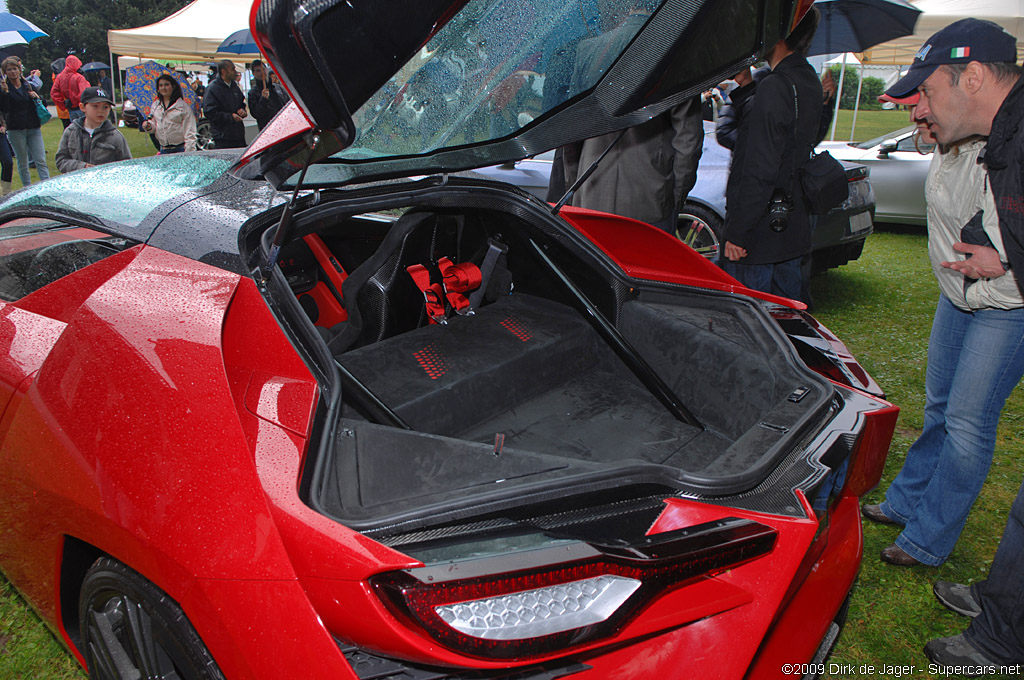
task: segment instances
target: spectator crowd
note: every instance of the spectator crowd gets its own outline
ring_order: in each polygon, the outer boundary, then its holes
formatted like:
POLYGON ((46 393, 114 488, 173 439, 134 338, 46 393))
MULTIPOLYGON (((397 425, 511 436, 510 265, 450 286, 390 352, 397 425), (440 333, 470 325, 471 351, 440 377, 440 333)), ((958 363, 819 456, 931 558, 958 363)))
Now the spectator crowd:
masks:
POLYGON ((18 56, 9 56, 0 65, 0 195, 11 193, 15 162, 22 187, 32 183, 32 169, 40 181, 50 177, 50 153, 60 174, 132 157, 123 129, 132 121, 139 131, 149 135, 158 154, 171 154, 207 148, 240 148, 246 146, 245 120, 252 116, 261 131, 290 99, 274 73, 258 59, 247 65, 252 77, 247 95, 240 89, 241 74, 230 59, 213 64, 207 84, 200 79, 173 74, 169 67, 155 78, 156 95, 151 102, 127 102, 122 117, 117 114, 113 83, 107 70, 82 72, 82 60, 73 54, 51 63, 50 83, 44 83, 40 69, 28 71, 18 56), (47 98, 64 128, 57 149, 47 150, 41 128, 52 118, 47 98), (198 127, 202 119, 209 125, 209 140, 201 143, 198 127), (186 98, 183 84, 192 90, 186 98))

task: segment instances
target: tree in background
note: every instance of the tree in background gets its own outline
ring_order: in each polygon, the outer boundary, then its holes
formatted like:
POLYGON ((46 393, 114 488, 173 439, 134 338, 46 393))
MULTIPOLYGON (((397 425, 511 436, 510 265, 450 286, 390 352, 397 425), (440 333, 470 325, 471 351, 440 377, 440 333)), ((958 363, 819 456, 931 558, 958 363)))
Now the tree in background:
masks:
POLYGON ((36 39, 30 43, 23 61, 28 69, 40 68, 45 77, 44 90, 48 91, 50 63, 73 52, 85 63, 92 61, 108 62, 107 30, 132 28, 155 23, 188 4, 190 0, 7 0, 8 10, 38 25, 49 37, 36 39))
POLYGON ((877 98, 885 91, 885 84, 883 80, 877 77, 870 76, 864 78, 861 91, 860 108, 864 110, 881 110, 882 107, 877 98))
MULTIPOLYGON (((871 76, 865 78, 861 88, 859 109, 868 110, 879 110, 881 106, 877 99, 884 91, 884 82, 879 78, 871 76)), ((859 79, 859 67, 847 65, 845 70, 839 108, 853 110, 857 95, 859 79)), ((829 68, 837 87, 839 82, 841 65, 833 64, 829 68)))

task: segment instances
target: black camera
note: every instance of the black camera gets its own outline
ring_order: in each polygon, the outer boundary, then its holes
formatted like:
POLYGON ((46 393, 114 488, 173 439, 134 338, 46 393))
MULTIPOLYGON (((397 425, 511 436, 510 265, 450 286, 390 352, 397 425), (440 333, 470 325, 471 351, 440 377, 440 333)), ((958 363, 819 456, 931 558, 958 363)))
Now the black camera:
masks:
POLYGON ((768 208, 769 226, 775 232, 783 232, 788 226, 788 217, 793 205, 792 197, 784 189, 776 188, 773 193, 768 208))

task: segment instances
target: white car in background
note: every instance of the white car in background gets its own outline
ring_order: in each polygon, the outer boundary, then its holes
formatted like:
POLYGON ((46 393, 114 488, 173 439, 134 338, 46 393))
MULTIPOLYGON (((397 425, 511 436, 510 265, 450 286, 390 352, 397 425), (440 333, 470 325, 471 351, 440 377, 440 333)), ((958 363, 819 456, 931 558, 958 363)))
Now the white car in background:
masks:
POLYGON ((862 142, 824 142, 817 147, 818 151, 827 150, 837 159, 860 163, 868 167, 876 202, 875 221, 926 226, 926 218, 924 185, 934 148, 934 144, 922 144, 915 133, 915 126, 911 125, 870 140, 862 142))

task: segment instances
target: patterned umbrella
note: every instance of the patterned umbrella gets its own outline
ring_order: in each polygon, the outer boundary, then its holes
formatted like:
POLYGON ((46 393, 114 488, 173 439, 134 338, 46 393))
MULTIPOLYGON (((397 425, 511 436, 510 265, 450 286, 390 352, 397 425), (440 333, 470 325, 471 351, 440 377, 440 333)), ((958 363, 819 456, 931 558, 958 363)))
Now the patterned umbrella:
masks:
POLYGON ((150 116, 150 108, 153 101, 157 96, 156 87, 156 78, 165 72, 175 78, 181 86, 183 98, 192 108, 194 114, 199 118, 199 109, 201 105, 192 89, 188 84, 183 74, 150 60, 138 64, 127 69, 124 89, 126 98, 131 100, 146 116, 150 116))
POLYGON ((18 44, 25 44, 39 37, 49 36, 32 23, 19 16, 6 12, 0 12, 0 48, 18 44))

